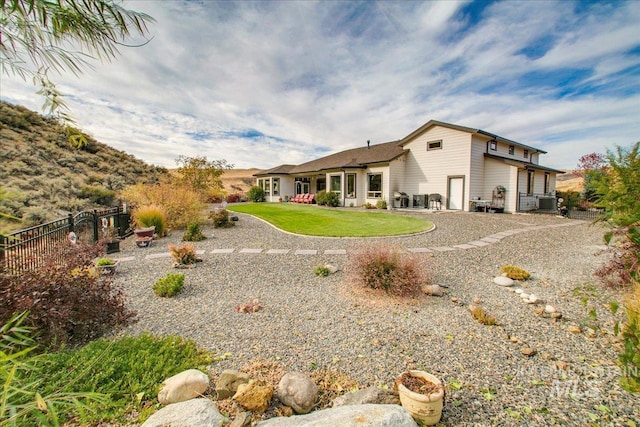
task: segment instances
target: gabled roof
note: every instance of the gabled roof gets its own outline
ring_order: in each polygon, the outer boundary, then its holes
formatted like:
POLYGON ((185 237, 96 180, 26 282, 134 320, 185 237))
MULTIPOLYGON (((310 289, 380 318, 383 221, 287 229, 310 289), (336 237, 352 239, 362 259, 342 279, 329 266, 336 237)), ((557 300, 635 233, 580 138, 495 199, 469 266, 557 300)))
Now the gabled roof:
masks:
POLYGON ((347 150, 326 156, 294 167, 288 172, 292 174, 314 172, 331 169, 364 168, 368 165, 372 164, 389 162, 399 157, 405 152, 404 148, 399 145, 399 141, 394 141, 385 143, 371 145, 367 147, 356 148, 347 150))
POLYGON ((291 169, 295 167, 295 165, 283 164, 267 170, 261 170, 253 174, 253 176, 268 175, 278 175, 287 174, 289 173, 291 169))
POLYGON ((480 129, 472 128, 434 120, 431 120, 422 126, 400 140, 400 145, 404 146, 407 143, 433 126, 439 126, 457 130, 473 134, 480 135, 494 139, 499 142, 503 142, 521 147, 537 152, 545 154, 548 152, 523 144, 480 129))
POLYGON ((515 166, 526 169, 535 170, 539 170, 547 172, 552 172, 560 174, 564 174, 564 171, 559 170, 520 160, 501 156, 488 153, 484 153, 485 157, 494 159, 515 166))

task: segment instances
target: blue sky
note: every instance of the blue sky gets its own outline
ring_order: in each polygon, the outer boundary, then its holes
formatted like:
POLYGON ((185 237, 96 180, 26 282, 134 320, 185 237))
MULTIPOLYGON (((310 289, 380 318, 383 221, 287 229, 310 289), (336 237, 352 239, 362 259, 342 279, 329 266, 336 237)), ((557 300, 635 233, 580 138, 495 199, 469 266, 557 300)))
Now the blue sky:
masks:
MULTIPOLYGON (((268 168, 284 163, 298 164, 343 149, 400 139, 431 119, 482 129, 549 152, 540 163, 560 169, 573 169, 581 155, 640 141, 640 2, 503 1, 499 2, 283 1, 238 2, 137 0, 125 2, 126 7, 150 14, 158 21, 150 26, 151 42, 140 48, 122 48, 120 57, 111 63, 94 62, 95 68, 77 77, 72 74, 50 76, 66 96, 79 127, 101 141, 153 164, 175 168, 178 155, 205 155, 209 160, 224 159, 240 168, 268 168)), ((1 99, 39 111, 42 101, 31 83, 2 73, 1 99)))

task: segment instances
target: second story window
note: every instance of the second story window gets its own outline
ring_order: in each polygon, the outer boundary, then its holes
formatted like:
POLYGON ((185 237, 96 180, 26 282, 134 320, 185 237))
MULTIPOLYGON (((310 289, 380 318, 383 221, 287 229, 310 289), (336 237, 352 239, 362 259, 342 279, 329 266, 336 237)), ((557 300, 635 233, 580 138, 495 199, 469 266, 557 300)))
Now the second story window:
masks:
POLYGON ((509 145, 509 155, 514 155, 515 149, 514 145, 509 145))
POLYGON ((529 158, 529 150, 526 150, 525 148, 524 153, 524 158, 527 159, 529 158))
POLYGON ((496 140, 492 140, 490 141, 489 142, 489 149, 492 151, 497 151, 497 142, 496 140))

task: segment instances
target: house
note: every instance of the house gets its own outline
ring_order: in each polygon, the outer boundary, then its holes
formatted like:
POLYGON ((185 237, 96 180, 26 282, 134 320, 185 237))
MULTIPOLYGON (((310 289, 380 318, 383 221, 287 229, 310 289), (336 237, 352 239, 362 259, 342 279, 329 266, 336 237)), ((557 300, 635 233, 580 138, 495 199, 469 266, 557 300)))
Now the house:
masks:
POLYGON ((555 191, 556 175, 564 172, 539 165, 540 157, 545 151, 478 129, 431 120, 400 140, 378 144, 371 144, 333 154, 298 165, 282 165, 256 173, 257 185, 265 190, 267 201, 276 201, 304 193, 316 193, 323 190, 338 193, 342 206, 360 206, 367 202, 375 205, 380 200, 385 200, 390 207, 440 207, 450 210, 498 209, 509 212, 539 210, 555 211, 555 191))

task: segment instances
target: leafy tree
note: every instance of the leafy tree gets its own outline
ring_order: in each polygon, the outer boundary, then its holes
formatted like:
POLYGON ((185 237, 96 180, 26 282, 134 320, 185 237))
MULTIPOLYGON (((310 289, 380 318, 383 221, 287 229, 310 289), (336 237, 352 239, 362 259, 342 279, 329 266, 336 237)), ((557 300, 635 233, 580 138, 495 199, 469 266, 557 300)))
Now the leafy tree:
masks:
POLYGON ((607 170, 607 158, 602 154, 596 152, 581 156, 578 162, 578 167, 575 174, 583 178, 583 198, 591 202, 596 201, 598 197, 597 192, 597 182, 603 177, 607 170))
MULTIPOLYGON (((123 45, 123 41, 133 34, 144 36, 148 34, 147 24, 154 21, 152 17, 145 14, 125 9, 113 0, 0 0, 0 26, 2 30, 0 41, 0 66, 8 76, 18 76, 24 80, 31 78, 35 84, 41 87, 38 93, 46 98, 42 110, 48 109, 50 114, 57 113, 59 118, 68 124, 74 122, 64 110, 68 109, 54 83, 49 80, 48 71, 52 69, 58 72, 71 72, 77 75, 92 65, 87 60, 93 58, 110 61, 119 55, 118 47, 123 45)), ((76 129, 70 128, 68 134, 70 143, 82 146, 87 141, 76 129)))
POLYGON ((179 156, 176 161, 179 166, 178 171, 180 174, 182 183, 199 193, 205 195, 219 194, 224 189, 221 177, 225 170, 231 169, 233 165, 228 164, 226 160, 216 160, 208 161, 205 156, 197 156, 193 157, 179 156))

